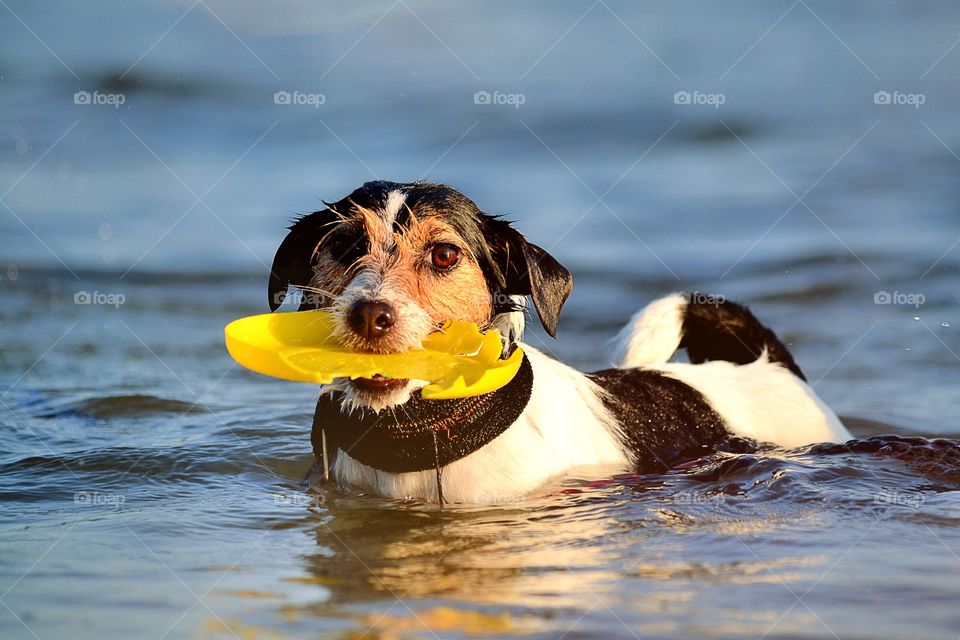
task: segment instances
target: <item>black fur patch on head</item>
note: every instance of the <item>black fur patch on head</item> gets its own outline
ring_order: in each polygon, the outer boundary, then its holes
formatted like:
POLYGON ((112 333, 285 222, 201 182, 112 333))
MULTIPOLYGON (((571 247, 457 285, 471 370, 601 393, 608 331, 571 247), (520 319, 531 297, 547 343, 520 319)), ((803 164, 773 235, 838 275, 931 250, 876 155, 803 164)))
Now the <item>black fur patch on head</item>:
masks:
POLYGON ((399 191, 404 192, 409 185, 387 181, 378 180, 365 183, 347 196, 336 202, 332 203, 325 202, 327 206, 344 215, 349 215, 357 206, 376 211, 382 210, 386 205, 388 196, 391 191, 399 191))
POLYGON ((486 216, 486 238, 503 282, 498 292, 505 296, 514 295, 531 296, 543 326, 549 335, 555 337, 561 310, 573 287, 573 276, 544 249, 528 241, 505 220, 494 216, 486 216))
POLYGON ((282 242, 275 255, 268 282, 268 302, 270 310, 274 311, 281 305, 287 294, 289 286, 306 287, 312 279, 317 250, 320 242, 339 221, 339 217, 330 210, 326 209, 302 217, 291 225, 289 233, 282 242))
MULTIPOLYGON (((271 311, 275 311, 286 297, 289 286, 306 287, 312 279, 320 243, 325 240, 335 258, 346 267, 352 264, 369 250, 369 245, 360 226, 353 230, 346 228, 334 230, 337 225, 359 206, 373 210, 383 209, 390 191, 402 189, 404 185, 383 181, 367 182, 349 195, 334 203, 325 202, 328 208, 302 216, 290 226, 290 231, 277 250, 271 270, 268 286, 268 301, 271 311)), ((306 296, 300 310, 312 307, 305 301, 310 298, 306 296)))

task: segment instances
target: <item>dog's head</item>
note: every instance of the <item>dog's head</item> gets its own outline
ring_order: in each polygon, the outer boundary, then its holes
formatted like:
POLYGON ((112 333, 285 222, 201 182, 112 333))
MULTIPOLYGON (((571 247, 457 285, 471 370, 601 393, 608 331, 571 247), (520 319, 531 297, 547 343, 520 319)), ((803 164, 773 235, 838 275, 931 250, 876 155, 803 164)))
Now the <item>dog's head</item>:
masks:
MULTIPOLYGON (((291 284, 303 290, 300 309, 329 309, 334 313, 340 341, 357 350, 385 353, 414 349, 446 319, 463 320, 498 329, 510 343, 520 338, 523 328, 522 306, 525 296, 531 296, 544 329, 554 337, 561 309, 574 284, 570 273, 543 249, 529 242, 504 219, 481 212, 473 202, 449 186, 420 182, 405 184, 379 181, 366 183, 347 197, 296 221, 276 253, 269 282, 269 303, 272 311, 280 306, 291 284)), ((423 382, 377 378, 342 383, 348 402, 377 410, 405 402, 423 382)))

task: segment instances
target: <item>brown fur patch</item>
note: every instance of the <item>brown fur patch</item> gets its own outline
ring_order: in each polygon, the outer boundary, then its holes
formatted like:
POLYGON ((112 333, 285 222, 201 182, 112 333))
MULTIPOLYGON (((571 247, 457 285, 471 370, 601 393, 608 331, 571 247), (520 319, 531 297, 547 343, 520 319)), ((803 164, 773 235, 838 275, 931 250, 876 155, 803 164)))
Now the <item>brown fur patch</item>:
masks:
POLYGON ((489 321, 492 309, 492 302, 483 273, 461 237, 449 225, 434 217, 429 217, 411 224, 409 231, 397 239, 398 253, 401 257, 396 268, 404 283, 405 288, 420 307, 436 322, 450 319, 466 320, 479 324, 489 321), (461 248, 461 261, 455 268, 445 272, 437 272, 430 263, 430 251, 433 245, 439 242, 449 243, 461 248))
POLYGON ((388 228, 379 212, 356 206, 352 216, 347 216, 342 224, 362 226, 369 242, 370 251, 348 269, 321 247, 312 284, 322 295, 322 306, 332 306, 357 274, 365 270, 372 270, 377 274, 381 289, 388 303, 390 295, 402 296, 416 304, 436 323, 451 319, 470 321, 482 325, 489 321, 492 313, 492 300, 482 271, 463 238, 450 226, 435 216, 422 214, 417 218, 410 210, 408 223, 400 230, 388 228), (461 249, 461 262, 449 271, 439 272, 432 268, 430 254, 433 245, 439 242, 453 244, 461 249))

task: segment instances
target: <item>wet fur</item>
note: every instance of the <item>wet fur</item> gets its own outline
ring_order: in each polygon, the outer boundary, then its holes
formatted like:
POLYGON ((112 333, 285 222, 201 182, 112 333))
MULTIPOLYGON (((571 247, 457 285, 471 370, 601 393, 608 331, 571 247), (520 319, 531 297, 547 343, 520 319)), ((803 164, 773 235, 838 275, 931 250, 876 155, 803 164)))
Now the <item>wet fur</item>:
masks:
MULTIPOLYGON (((696 304, 680 293, 654 302, 631 320, 618 339, 616 368, 591 377, 555 361, 520 341, 524 330, 523 302, 529 296, 547 333, 555 335, 561 309, 572 288, 573 278, 548 252, 524 239, 506 220, 482 212, 468 198, 446 186, 427 183, 398 184, 379 181, 365 184, 347 197, 297 221, 277 251, 269 284, 270 307, 276 310, 291 284, 307 291, 299 308, 328 308, 336 316, 339 339, 353 349, 386 352, 412 350, 445 319, 458 319, 496 328, 505 338, 505 352, 517 342, 528 355, 534 375, 531 399, 515 423, 493 441, 443 468, 443 491, 449 500, 464 502, 509 502, 575 467, 587 465, 624 470, 652 460, 663 466, 661 453, 695 444, 705 445, 728 433, 789 445, 848 439, 849 433, 806 383, 785 346, 745 308, 731 303, 711 309, 696 304), (349 309, 358 301, 386 301, 396 309, 397 322, 387 336, 370 341, 351 330, 346 320, 349 309), (429 266, 430 247, 439 242, 455 245, 461 250, 460 264, 445 273, 429 266), (669 363, 675 351, 686 347, 700 364, 669 363)), ((389 497, 436 499, 435 472, 388 473, 363 465, 341 452, 334 464, 334 477, 342 487, 389 497)), ((410 380, 400 389, 369 393, 342 379, 320 391, 342 393, 342 410, 404 411, 404 405, 425 382, 410 380)))

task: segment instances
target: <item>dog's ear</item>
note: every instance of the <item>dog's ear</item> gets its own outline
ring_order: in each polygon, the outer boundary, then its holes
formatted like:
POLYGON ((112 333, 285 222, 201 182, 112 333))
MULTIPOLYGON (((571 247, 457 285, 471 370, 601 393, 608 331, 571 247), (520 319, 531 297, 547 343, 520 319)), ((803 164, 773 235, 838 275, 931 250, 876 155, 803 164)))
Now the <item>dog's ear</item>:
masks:
POLYGON ((570 273, 544 249, 528 241, 506 221, 492 216, 487 216, 485 234, 495 269, 492 280, 504 295, 531 295, 543 327, 551 337, 555 337, 560 313, 565 302, 573 288, 573 279, 570 273))
POLYGON ((275 311, 281 304, 286 296, 290 284, 301 287, 307 285, 312 278, 316 252, 319 243, 329 229, 329 224, 336 219, 335 214, 328 209, 306 215, 295 222, 277 250, 270 273, 268 287, 268 302, 271 311, 275 311))

